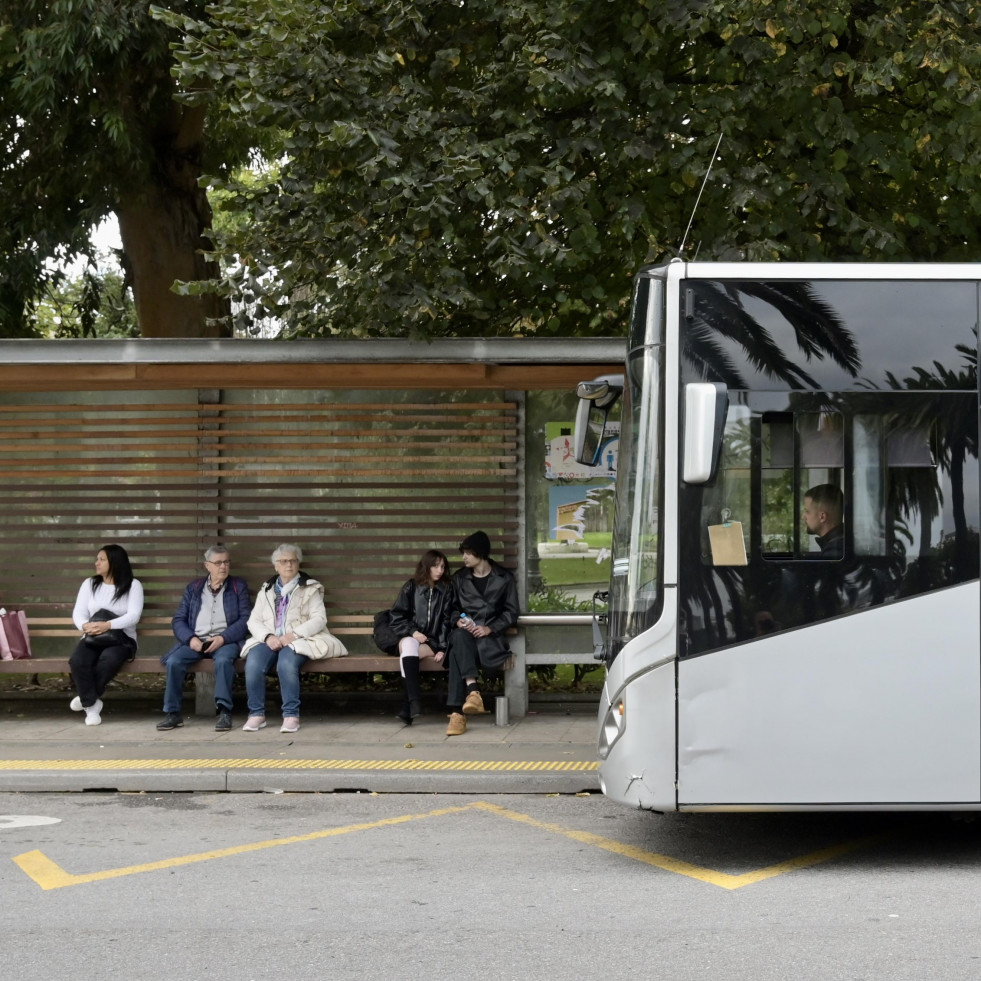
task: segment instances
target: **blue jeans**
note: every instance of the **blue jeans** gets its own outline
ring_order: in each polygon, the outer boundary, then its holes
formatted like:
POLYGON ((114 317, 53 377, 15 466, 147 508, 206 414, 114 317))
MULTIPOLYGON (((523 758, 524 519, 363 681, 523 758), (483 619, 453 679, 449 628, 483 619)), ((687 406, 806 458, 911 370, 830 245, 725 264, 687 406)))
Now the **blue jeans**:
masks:
POLYGON ((300 668, 309 659, 305 656, 298 654, 289 646, 276 651, 271 649, 263 642, 249 649, 246 658, 246 681, 249 715, 265 715, 266 687, 266 676, 275 665, 280 684, 283 716, 299 716, 300 696, 300 668))
MULTIPOLYGON (((185 645, 181 645, 168 654, 165 662, 166 672, 166 684, 163 708, 164 713, 180 713, 182 706, 183 682, 190 667, 206 656, 185 645)), ((213 654, 213 667, 215 683, 215 697, 216 707, 230 712, 233 706, 232 695, 232 687, 235 674, 235 664, 241 645, 237 643, 226 643, 213 654)))

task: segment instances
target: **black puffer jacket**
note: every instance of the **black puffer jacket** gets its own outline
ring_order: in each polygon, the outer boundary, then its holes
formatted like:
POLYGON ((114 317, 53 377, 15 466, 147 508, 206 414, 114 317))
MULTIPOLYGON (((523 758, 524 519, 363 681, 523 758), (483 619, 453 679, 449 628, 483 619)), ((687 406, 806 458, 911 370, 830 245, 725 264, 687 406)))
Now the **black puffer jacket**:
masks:
POLYGON ((517 623, 520 611, 515 580, 511 572, 491 559, 491 571, 485 580, 486 584, 482 594, 475 584, 473 570, 466 568, 459 569, 452 578, 453 596, 452 624, 456 627, 456 622, 461 613, 466 613, 476 624, 488 626, 493 632, 490 636, 476 639, 482 662, 490 666, 504 662, 509 654, 506 631, 517 623))
POLYGON ((450 617, 453 595, 448 583, 439 583, 434 587, 416 585, 411 578, 403 585, 390 613, 392 629, 401 637, 408 636, 417 631, 426 635, 428 645, 435 653, 446 652, 451 621, 450 617))

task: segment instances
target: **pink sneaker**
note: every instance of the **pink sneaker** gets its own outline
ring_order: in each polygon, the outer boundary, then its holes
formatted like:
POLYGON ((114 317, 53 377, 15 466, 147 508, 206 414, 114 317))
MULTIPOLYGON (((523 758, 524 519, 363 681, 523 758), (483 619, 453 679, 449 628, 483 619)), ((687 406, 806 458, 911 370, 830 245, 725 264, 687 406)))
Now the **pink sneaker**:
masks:
POLYGON ((282 726, 280 730, 281 733, 296 733, 299 729, 299 718, 294 716, 290 716, 288 717, 284 717, 282 726))
POLYGON ((254 732, 266 727, 266 720, 264 716, 258 715, 252 716, 251 714, 243 726, 244 731, 254 732))

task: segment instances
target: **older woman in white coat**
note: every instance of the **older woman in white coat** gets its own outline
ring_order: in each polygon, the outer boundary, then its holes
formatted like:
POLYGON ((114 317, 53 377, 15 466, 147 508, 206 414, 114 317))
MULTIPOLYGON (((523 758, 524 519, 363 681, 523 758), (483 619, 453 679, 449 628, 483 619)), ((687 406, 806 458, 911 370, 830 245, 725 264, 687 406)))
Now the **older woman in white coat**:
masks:
POLYGON ((299 730, 300 683, 299 672, 306 660, 343 656, 348 653, 345 647, 327 628, 323 585, 301 570, 302 552, 298 545, 284 544, 277 547, 271 557, 276 573, 260 588, 248 625, 250 635, 243 648, 242 657, 246 659, 245 668, 249 717, 242 729, 254 732, 265 727, 266 675, 275 667, 280 682, 283 720, 280 732, 291 733, 299 730))

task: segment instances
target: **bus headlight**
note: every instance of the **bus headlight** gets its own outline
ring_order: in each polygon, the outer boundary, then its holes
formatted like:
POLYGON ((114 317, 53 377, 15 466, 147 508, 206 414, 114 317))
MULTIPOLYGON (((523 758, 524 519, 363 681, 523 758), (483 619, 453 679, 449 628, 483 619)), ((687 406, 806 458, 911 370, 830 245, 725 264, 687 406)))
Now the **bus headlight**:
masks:
POLYGON ((622 695, 613 701, 605 713, 600 730, 598 745, 598 753, 601 759, 606 759, 612 747, 624 732, 626 723, 625 710, 625 699, 622 695))

